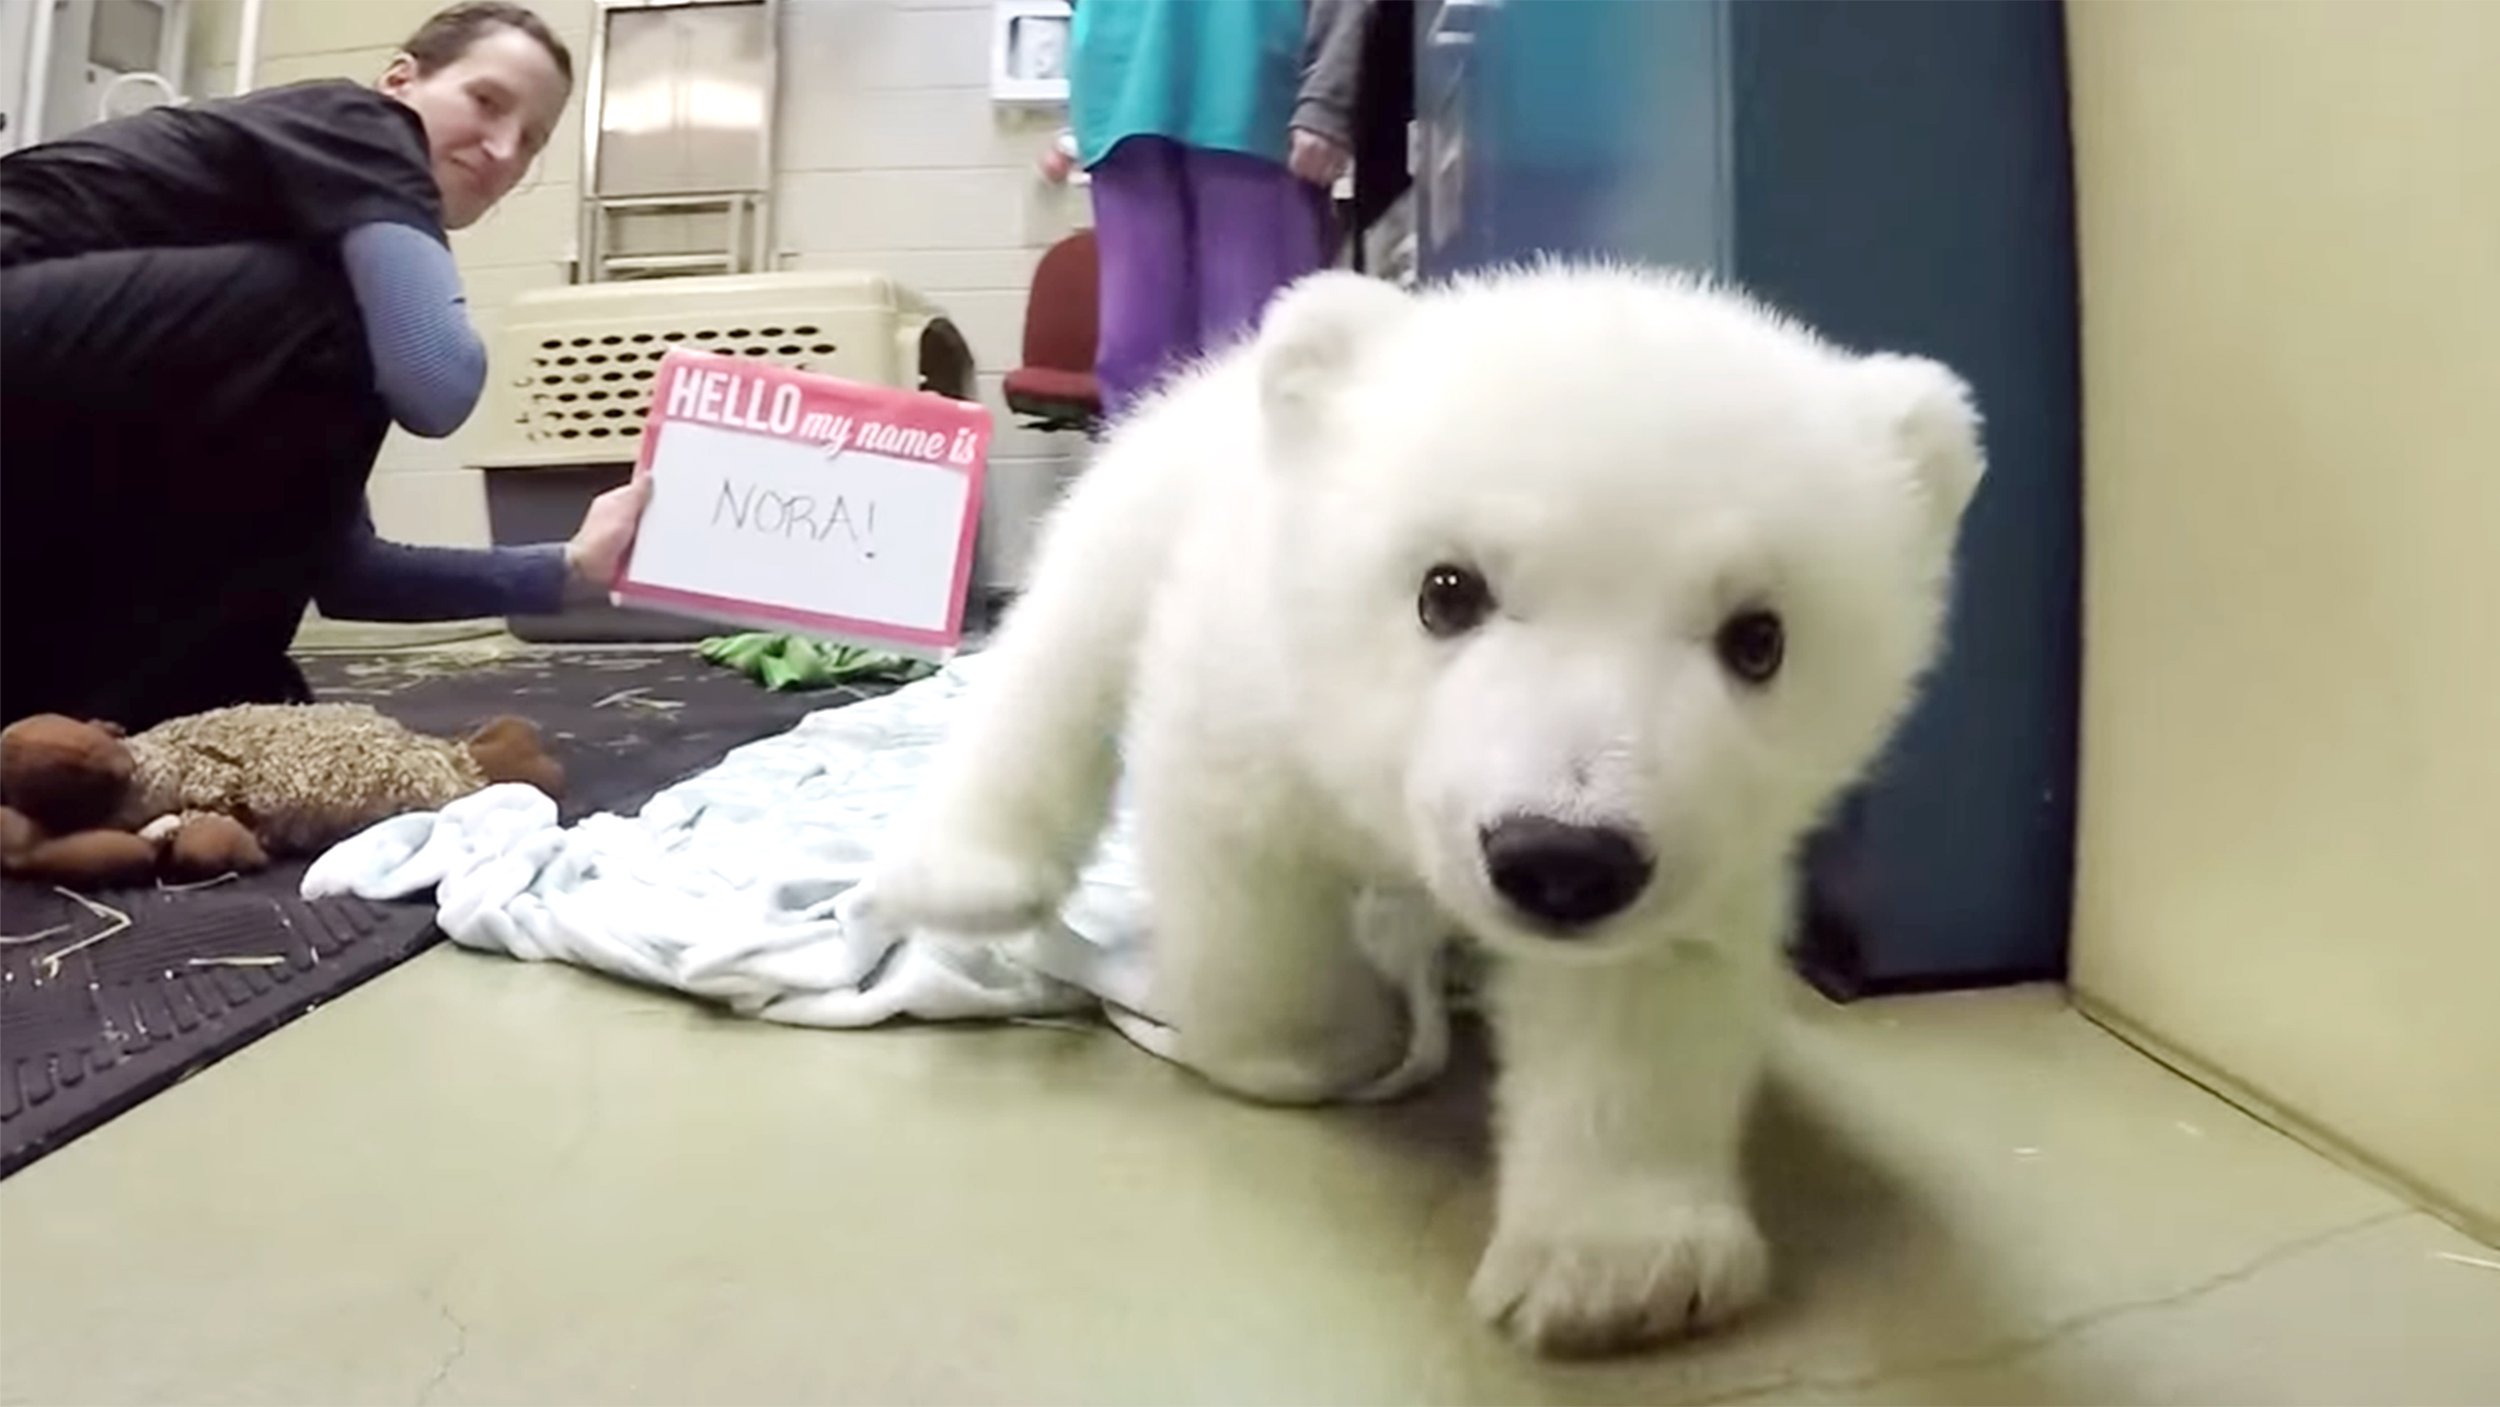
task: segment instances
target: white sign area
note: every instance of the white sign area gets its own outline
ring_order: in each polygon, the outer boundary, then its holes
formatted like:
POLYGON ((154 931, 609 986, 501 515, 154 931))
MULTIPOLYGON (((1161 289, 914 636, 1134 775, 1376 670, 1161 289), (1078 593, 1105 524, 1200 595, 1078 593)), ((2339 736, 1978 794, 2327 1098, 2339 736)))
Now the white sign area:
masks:
POLYGON ((666 425, 651 459, 652 496, 638 528, 631 571, 636 585, 826 617, 844 617, 939 633, 950 627, 971 478, 961 470, 853 448, 830 457, 818 446, 680 421, 666 425))

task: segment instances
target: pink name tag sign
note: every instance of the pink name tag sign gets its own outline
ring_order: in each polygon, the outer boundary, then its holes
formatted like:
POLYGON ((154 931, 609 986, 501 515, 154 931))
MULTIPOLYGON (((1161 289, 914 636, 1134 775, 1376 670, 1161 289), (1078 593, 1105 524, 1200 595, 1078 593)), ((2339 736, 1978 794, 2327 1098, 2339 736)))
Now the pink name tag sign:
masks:
POLYGON ((763 629, 791 631, 942 659, 960 646, 992 421, 983 406, 928 394, 864 384, 737 357, 680 349, 666 354, 659 371, 637 472, 650 482, 650 497, 611 595, 617 603, 763 629))

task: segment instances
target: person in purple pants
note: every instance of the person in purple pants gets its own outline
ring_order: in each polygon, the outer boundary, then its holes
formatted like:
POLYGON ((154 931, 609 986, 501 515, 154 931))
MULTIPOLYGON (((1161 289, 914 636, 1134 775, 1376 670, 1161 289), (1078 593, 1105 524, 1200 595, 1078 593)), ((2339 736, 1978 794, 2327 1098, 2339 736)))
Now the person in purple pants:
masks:
POLYGON ((1080 165, 1089 172, 1101 276, 1097 371, 1107 414, 1116 419, 1173 368, 1251 332, 1268 301, 1286 285, 1333 262, 1334 233, 1328 191, 1349 167, 1350 123, 1366 0, 1083 0, 1075 5, 1070 48, 1070 132, 1043 163, 1054 180, 1080 165))

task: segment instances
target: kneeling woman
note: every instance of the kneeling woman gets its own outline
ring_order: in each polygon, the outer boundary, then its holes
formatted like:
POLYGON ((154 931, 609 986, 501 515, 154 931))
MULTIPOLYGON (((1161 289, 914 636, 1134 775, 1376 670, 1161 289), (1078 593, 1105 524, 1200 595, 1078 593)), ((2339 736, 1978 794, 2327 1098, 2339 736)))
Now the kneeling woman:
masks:
POLYGON ((426 620, 559 610, 570 580, 604 581, 631 533, 641 490, 631 486, 596 501, 570 543, 483 550, 413 548, 378 539, 364 504, 365 482, 391 423, 428 438, 452 433, 476 407, 487 374, 482 341, 470 323, 446 233, 475 223, 516 185, 547 141, 573 86, 569 52, 536 14, 516 4, 473 3, 440 12, 414 34, 375 85, 317 81, 126 117, 0 158, 0 702, 0 722, 47 710, 143 727, 170 716, 231 703, 307 698, 287 651, 309 604, 342 619, 426 620))

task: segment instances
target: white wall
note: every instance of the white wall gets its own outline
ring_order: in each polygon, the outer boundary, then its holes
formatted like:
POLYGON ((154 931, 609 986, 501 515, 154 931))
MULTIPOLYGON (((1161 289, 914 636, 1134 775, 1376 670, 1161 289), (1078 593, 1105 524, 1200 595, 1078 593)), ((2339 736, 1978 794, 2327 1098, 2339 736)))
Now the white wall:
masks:
POLYGON ((2091 4, 2069 7, 2085 320, 2087 629, 2075 981, 2090 1009, 2293 1130, 2379 1170, 2482 1236, 2500 1242, 2500 744, 2500 158, 2499 7, 2464 5, 2091 4))
POLYGON ((12 150, 23 140, 25 119, 20 111, 36 9, 36 0, 0 0, 0 113, 6 113, 7 129, 0 132, 0 154, 12 150))
MULTIPOLYGON (((778 243, 793 268, 864 267, 886 272, 938 300, 972 342, 985 399, 999 418, 992 463, 994 493, 1035 501, 1035 481, 1064 471, 1076 440, 1021 431, 998 397, 1000 378, 1018 359, 1026 284, 1042 250, 1087 218, 1082 192, 1047 187, 1032 165, 1059 117, 998 108, 987 95, 989 5, 953 0, 785 0, 778 138, 778 243)), ((579 96, 536 173, 484 223, 454 238, 473 304, 488 327, 517 292, 562 284, 574 237, 581 134, 579 96)), ((267 0, 258 81, 262 86, 323 76, 371 78, 387 63, 394 45, 436 8, 439 0, 267 0)), ((382 532, 405 540, 475 545, 488 539, 483 493, 475 472, 463 467, 462 437, 431 443, 396 434, 381 457, 370 493, 382 532)), ((193 26, 191 92, 202 96, 232 90, 237 0, 203 0, 193 26)), ((577 67, 587 72, 590 0, 540 0, 535 6, 575 49, 577 67)))

